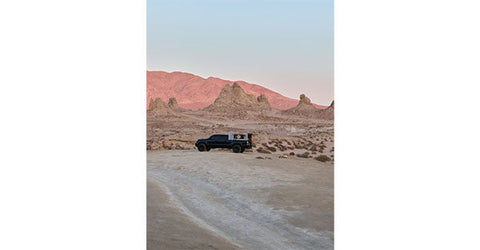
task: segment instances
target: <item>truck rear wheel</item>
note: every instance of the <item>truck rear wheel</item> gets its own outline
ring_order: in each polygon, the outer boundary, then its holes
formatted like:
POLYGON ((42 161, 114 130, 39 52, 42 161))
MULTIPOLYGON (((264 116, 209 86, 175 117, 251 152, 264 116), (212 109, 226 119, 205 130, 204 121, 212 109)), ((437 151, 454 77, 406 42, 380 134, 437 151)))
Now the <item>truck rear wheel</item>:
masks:
POLYGON ((233 146, 232 149, 232 150, 234 153, 238 153, 243 152, 243 148, 239 145, 237 144, 233 146))
POLYGON ((199 144, 198 147, 197 147, 200 152, 206 151, 207 149, 206 145, 202 143, 203 144, 199 144))

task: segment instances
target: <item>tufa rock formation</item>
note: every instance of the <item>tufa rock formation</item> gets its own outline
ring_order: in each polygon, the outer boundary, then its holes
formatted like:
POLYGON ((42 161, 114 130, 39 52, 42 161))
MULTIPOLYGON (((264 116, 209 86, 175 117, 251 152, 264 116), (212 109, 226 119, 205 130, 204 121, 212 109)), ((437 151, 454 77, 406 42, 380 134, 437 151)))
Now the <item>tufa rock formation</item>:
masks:
POLYGON ((319 118, 329 120, 334 120, 334 101, 332 101, 332 102, 328 108, 323 110, 320 110, 319 118))
POLYGON ((260 109, 263 110, 271 110, 271 106, 266 96, 267 95, 262 94, 257 97, 257 101, 260 109))
POLYGON ((183 111, 186 109, 184 109, 179 106, 177 101, 175 97, 171 97, 170 99, 169 97, 168 107, 173 110, 176 111, 183 111))
POLYGON ((333 100, 331 105, 326 109, 319 109, 314 106, 311 102, 311 101, 305 94, 301 94, 300 99, 296 107, 283 111, 282 112, 283 114, 288 115, 292 115, 306 117, 321 119, 333 120, 334 116, 334 111, 333 100))
POLYGON ((300 99, 296 107, 286 110, 283 112, 284 114, 293 115, 310 116, 320 110, 315 107, 311 102, 311 100, 304 94, 300 94, 300 99))
POLYGON ((232 86, 228 85, 228 84, 224 86, 219 95, 215 100, 214 103, 203 109, 204 111, 215 112, 244 116, 250 111, 255 111, 259 112, 264 111, 271 110, 271 107, 266 96, 262 95, 256 97, 252 94, 248 94, 241 88, 239 84, 235 82, 232 86))
POLYGON ((148 107, 148 113, 158 115, 166 115, 171 112, 170 109, 166 103, 160 98, 154 98, 156 99, 150 98, 150 101, 148 107))
POLYGON ((310 99, 309 98, 304 95, 306 94, 301 94, 300 96, 299 105, 302 104, 311 105, 313 106, 310 99))

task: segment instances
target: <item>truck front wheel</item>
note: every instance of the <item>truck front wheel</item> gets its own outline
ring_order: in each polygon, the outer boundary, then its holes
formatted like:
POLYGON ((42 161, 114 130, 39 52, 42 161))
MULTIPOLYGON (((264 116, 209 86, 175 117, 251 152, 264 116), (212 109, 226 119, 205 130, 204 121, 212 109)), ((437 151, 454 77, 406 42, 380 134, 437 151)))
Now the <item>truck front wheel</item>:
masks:
POLYGON ((237 144, 232 147, 232 151, 235 153, 239 153, 242 152, 242 147, 239 145, 237 144))

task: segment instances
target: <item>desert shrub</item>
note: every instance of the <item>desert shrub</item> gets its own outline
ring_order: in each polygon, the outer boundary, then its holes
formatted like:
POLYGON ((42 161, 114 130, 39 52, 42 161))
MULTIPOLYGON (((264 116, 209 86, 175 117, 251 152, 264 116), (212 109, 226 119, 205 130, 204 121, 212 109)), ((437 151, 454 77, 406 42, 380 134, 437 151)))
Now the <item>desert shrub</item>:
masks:
POLYGON ((311 151, 317 151, 317 147, 314 143, 312 147, 311 146, 311 151))
POLYGON ((310 157, 309 156, 309 152, 305 152, 302 154, 297 154, 297 157, 306 158, 310 157))
POLYGON ((293 152, 291 152, 288 154, 294 156, 296 154, 293 152))
POLYGON ((288 149, 283 145, 281 144, 276 144, 275 146, 281 151, 284 151, 288 149))
POLYGON ((259 156, 257 157, 255 158, 257 159, 266 159, 263 157, 259 156))
POLYGON ((314 159, 322 162, 326 162, 331 160, 331 158, 326 155, 321 155, 314 158, 314 159))
POLYGON ((298 144, 294 142, 294 147, 297 149, 304 149, 304 146, 302 144, 298 143, 298 144))
POLYGON ((272 152, 276 152, 276 148, 274 147, 267 146, 267 149, 271 151, 272 152))
POLYGON ((262 153, 271 154, 271 152, 267 150, 263 149, 265 148, 259 147, 257 150, 257 152, 262 153))

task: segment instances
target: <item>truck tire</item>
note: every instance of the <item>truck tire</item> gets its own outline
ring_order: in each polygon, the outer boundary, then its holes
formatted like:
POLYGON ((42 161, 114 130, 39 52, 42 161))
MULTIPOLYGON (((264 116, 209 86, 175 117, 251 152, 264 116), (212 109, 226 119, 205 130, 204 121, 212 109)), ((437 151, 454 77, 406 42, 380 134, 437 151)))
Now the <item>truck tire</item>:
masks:
POLYGON ((243 149, 239 144, 235 144, 234 146, 233 144, 232 150, 234 153, 238 153, 242 152, 242 148, 243 149))
POLYGON ((206 151, 207 150, 207 146, 203 143, 202 143, 197 146, 199 147, 197 147, 200 152, 206 151))
POLYGON ((245 150, 245 148, 242 147, 241 152, 242 154, 245 150))

